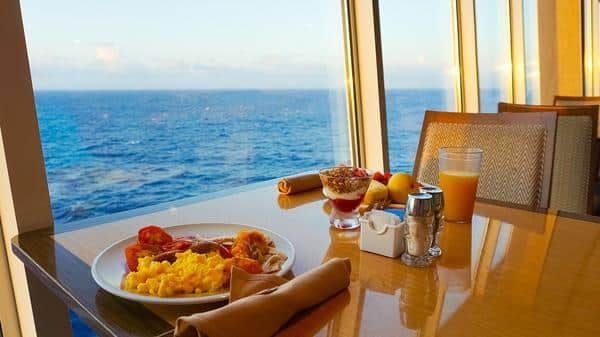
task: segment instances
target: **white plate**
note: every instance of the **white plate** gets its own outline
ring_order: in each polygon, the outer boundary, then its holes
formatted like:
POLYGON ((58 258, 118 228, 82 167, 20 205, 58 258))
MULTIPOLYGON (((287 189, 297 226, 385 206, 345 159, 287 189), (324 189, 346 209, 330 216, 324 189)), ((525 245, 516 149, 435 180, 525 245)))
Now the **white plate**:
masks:
MULTIPOLYGON (((114 295, 127 299, 140 302, 156 304, 181 305, 207 303, 228 300, 229 292, 225 292, 220 294, 188 297, 178 297, 164 298, 137 294, 123 290, 120 287, 123 278, 128 271, 125 260, 124 253, 125 247, 137 241, 137 235, 117 242, 104 250, 94 259, 91 269, 93 279, 101 288, 114 295)), ((204 223, 198 224, 179 225, 164 228, 173 237, 189 236, 199 234, 206 237, 227 236, 234 236, 240 229, 255 229, 269 236, 275 244, 277 250, 285 254, 288 258, 277 275, 283 275, 291 269, 295 259, 295 249, 291 242, 281 235, 265 229, 245 225, 231 224, 204 223)))

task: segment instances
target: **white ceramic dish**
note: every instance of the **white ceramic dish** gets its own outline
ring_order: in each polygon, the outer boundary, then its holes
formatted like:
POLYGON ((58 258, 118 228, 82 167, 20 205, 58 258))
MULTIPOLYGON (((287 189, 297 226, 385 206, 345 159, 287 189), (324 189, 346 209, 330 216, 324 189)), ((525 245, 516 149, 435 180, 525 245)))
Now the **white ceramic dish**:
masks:
MULTIPOLYGON (((137 235, 117 242, 105 249, 94 259, 91 269, 93 279, 101 288, 114 295, 127 299, 144 303, 174 305, 181 305, 207 303, 222 301, 228 299, 229 293, 227 292, 212 295, 164 298, 137 294, 123 290, 120 286, 123 278, 128 271, 125 261, 124 252, 125 247, 137 241, 137 235)), ((235 224, 203 223, 199 224, 192 224, 180 225, 164 228, 168 233, 174 237, 186 236, 199 234, 205 237, 228 236, 235 235, 240 229, 255 229, 269 236, 275 244, 277 250, 285 254, 288 258, 277 275, 283 275, 291 269, 295 259, 295 249, 291 242, 283 236, 268 230, 251 226, 235 224)))

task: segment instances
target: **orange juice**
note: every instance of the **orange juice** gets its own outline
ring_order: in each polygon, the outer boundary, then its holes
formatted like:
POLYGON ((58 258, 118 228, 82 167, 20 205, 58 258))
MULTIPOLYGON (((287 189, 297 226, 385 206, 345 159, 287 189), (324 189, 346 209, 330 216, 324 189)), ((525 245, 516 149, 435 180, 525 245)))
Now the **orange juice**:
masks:
POLYGON ((454 171, 440 171, 439 176, 439 187, 443 190, 445 202, 444 214, 446 221, 461 222, 470 222, 472 217, 479 175, 475 173, 454 171))

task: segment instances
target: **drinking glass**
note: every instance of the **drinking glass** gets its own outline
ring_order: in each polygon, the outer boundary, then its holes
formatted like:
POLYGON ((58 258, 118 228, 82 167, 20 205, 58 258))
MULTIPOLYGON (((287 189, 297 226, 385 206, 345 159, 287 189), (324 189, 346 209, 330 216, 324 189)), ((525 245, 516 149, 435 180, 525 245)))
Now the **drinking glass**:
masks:
POLYGON ((439 185, 444 194, 445 204, 444 212, 446 221, 461 223, 470 223, 472 217, 478 182, 483 154, 483 150, 477 148, 455 147, 447 147, 439 149, 439 185))
POLYGON ((332 208, 329 219, 331 225, 336 228, 341 229, 354 229, 360 227, 358 209, 368 189, 372 176, 365 169, 354 167, 334 167, 321 170, 319 175, 323 185, 323 193, 330 201, 332 208))

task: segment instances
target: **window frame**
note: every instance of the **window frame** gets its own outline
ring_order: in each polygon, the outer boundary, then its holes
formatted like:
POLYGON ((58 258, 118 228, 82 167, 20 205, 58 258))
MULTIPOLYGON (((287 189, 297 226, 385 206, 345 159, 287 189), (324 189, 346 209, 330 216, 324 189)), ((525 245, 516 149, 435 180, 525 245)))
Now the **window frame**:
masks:
POLYGON ((385 103, 384 78, 381 47, 379 16, 379 4, 377 0, 366 1, 354 0, 341 0, 343 4, 347 34, 346 55, 347 53, 346 67, 351 69, 352 77, 348 81, 347 92, 352 92, 357 99, 355 109, 349 111, 349 128, 354 136, 351 147, 353 151, 353 165, 388 171, 389 167, 389 159, 387 139, 387 125, 385 103))
POLYGON ((526 91, 525 52, 524 21, 523 0, 509 0, 508 4, 510 16, 509 19, 510 41, 512 69, 512 103, 522 104, 526 104, 526 91))
MULTIPOLYGON (((507 17, 505 18, 508 30, 508 39, 507 44, 508 48, 507 55, 511 63, 511 67, 510 78, 507 82, 508 88, 507 92, 508 94, 507 103, 514 103, 514 98, 517 93, 515 91, 515 75, 518 75, 518 71, 515 65, 516 57, 515 49, 517 42, 515 39, 516 31, 517 27, 517 23, 522 22, 513 17, 513 10, 517 10, 513 4, 516 1, 510 0, 501 0, 503 1, 508 13, 507 17)), ((473 0, 474 6, 475 25, 477 26, 477 9, 476 0, 473 0)), ((479 103, 478 112, 482 112, 482 101, 480 98, 479 103)), ((478 82, 479 89, 481 89, 481 82, 478 82)), ((477 59, 479 59, 479 54, 477 54, 477 59)), ((484 111, 488 113, 493 111, 484 111)), ((480 91, 478 96, 481 96, 480 91)))
MULTIPOLYGON (((0 214, 4 239, 4 256, 0 256, 10 267, 10 277, 15 284, 30 286, 14 287, 15 306, 9 310, 13 316, 19 316, 18 322, 4 321, 2 327, 7 335, 18 337, 15 331, 28 336, 36 336, 34 321, 47 323, 37 325, 38 335, 51 335, 57 331, 66 336, 70 336, 70 330, 65 332, 66 306, 47 293, 47 289, 39 289, 20 263, 10 252, 10 241, 13 236, 25 232, 54 226, 39 133, 19 0, 7 0, 0 16, 0 44, 12 53, 0 53, 0 72, 9 75, 0 77, 0 162, 0 197, 7 201, 0 204, 0 214), (32 309, 31 303, 51 305, 60 309, 45 313, 32 309), (48 321, 58 322, 51 327, 54 331, 48 330, 48 321)), ((389 159, 384 77, 381 47, 379 5, 378 0, 340 0, 345 51, 344 52, 348 132, 353 165, 389 171, 389 159)), ((452 0, 452 23, 454 54, 457 74, 455 82, 456 111, 479 113, 479 91, 475 7, 475 0, 452 0)), ((510 4, 511 60, 513 64, 513 94, 515 102, 523 102, 525 95, 523 56, 522 11, 521 0, 508 0, 510 4)))
POLYGON ((52 227, 53 220, 34 100, 33 91, 19 1, 15 0, 8 0, 3 3, 3 9, 0 13, 0 41, 4 51, 9 49, 10 53, 0 53, 0 104, 0 201, 0 215, 4 245, 6 261, 1 262, 9 267, 10 275, 0 275, 3 283, 12 284, 13 298, 2 303, 2 313, 6 314, 7 320, 2 322, 3 332, 11 336, 40 336, 46 333, 67 336, 71 335, 67 306, 47 289, 40 282, 30 271, 26 271, 22 263, 10 251, 12 237, 25 232, 52 227), (17 315, 17 321, 10 318, 17 315), (4 279, 10 277, 11 283, 4 279))
POLYGON ((582 0, 583 14, 583 39, 584 75, 584 95, 589 96, 600 96, 600 19, 600 1, 596 0, 582 0))

